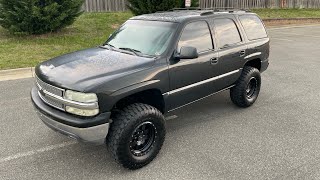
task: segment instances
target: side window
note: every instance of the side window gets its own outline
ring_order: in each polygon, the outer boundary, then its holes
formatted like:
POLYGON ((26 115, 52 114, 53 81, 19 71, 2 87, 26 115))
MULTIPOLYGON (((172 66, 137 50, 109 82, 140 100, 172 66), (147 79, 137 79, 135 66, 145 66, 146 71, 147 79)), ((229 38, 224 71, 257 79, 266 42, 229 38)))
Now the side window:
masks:
POLYGON ((197 22, 193 22, 188 24, 184 29, 181 36, 180 40, 178 44, 178 51, 180 51, 180 48, 184 46, 189 46, 197 48, 197 49, 199 53, 205 51, 213 49, 211 36, 210 33, 208 25, 205 21, 199 21, 197 22))
POLYGON ((240 21, 244 28, 249 40, 253 40, 262 38, 266 38, 267 36, 266 30, 261 21, 257 16, 253 15, 242 15, 240 16, 239 17, 240 21))
POLYGON ((216 34, 215 35, 217 40, 219 44, 219 48, 222 48, 226 46, 230 46, 240 42, 242 41, 237 27, 233 20, 229 19, 215 19, 214 22, 216 34))

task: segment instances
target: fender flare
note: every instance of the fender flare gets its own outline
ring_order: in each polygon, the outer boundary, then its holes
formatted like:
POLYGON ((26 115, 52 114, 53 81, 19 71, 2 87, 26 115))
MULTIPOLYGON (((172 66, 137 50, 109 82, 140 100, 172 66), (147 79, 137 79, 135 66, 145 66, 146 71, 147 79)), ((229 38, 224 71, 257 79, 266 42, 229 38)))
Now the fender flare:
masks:
POLYGON ((151 81, 146 81, 128 86, 118 90, 108 95, 108 98, 105 100, 108 101, 107 106, 108 106, 107 109, 111 110, 117 102, 118 102, 122 99, 131 95, 144 91, 153 89, 157 89, 158 90, 162 93, 161 89, 159 88, 160 86, 159 84, 160 80, 149 80, 151 81))

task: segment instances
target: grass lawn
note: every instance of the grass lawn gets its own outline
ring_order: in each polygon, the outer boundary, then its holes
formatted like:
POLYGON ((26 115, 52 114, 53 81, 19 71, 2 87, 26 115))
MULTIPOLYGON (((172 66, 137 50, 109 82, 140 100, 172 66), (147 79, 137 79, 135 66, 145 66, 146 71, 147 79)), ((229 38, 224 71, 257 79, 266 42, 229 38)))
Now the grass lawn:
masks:
POLYGON ((86 13, 80 16, 76 22, 71 26, 61 31, 56 33, 37 36, 15 36, 8 33, 7 31, 0 27, 0 69, 6 69, 28 67, 32 67, 45 60, 70 52, 99 45, 106 41, 110 34, 120 25, 133 15, 127 12, 125 13, 86 13))
MULTIPOLYGON (((0 69, 6 69, 28 67, 32 67, 45 60, 70 52, 82 49, 96 46, 103 43, 116 28, 133 15, 128 12, 120 12, 118 13, 86 13, 79 17, 77 21, 71 26, 59 32, 55 33, 38 36, 15 36, 10 34, 5 30, 0 27, 0 69)), ((287 9, 281 10, 271 9, 252 10, 258 14, 263 18, 276 18, 309 17, 320 17, 320 10, 291 10, 287 9)))

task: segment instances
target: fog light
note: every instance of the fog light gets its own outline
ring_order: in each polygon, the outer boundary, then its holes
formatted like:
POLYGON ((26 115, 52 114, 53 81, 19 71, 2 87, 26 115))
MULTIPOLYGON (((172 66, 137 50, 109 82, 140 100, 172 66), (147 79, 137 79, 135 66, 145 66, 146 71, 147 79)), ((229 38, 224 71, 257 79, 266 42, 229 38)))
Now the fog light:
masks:
POLYGON ((66 111, 72 114, 73 114, 81 116, 94 116, 98 114, 99 113, 99 109, 88 110, 75 108, 74 107, 66 106, 66 111))

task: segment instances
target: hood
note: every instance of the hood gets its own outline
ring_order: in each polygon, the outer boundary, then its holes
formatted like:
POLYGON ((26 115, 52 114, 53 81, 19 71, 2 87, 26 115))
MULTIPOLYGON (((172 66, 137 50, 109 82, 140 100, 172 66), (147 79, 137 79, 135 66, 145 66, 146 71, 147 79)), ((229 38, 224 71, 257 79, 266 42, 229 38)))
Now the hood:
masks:
POLYGON ((52 85, 67 89, 70 89, 83 92, 88 88, 91 88, 105 82, 127 75, 152 67, 155 61, 154 58, 141 57, 101 48, 97 47, 98 48, 93 48, 75 52, 58 57, 42 63, 37 66, 35 70, 37 76, 42 80, 52 85))

